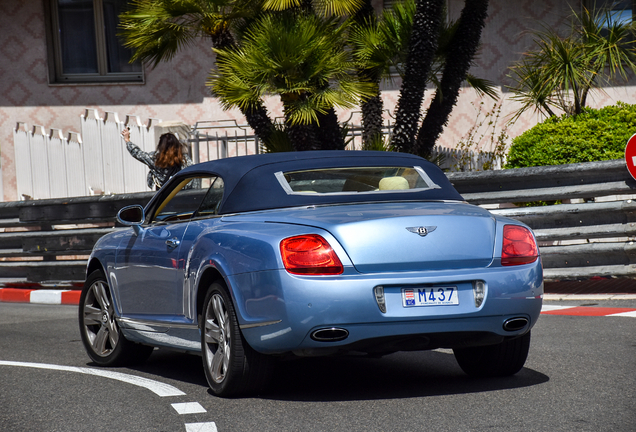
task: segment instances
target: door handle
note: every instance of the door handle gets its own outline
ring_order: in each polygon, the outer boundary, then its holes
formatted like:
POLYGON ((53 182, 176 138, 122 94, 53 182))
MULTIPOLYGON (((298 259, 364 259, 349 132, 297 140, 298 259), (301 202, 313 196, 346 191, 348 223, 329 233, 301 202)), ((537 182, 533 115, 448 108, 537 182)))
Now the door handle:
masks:
POLYGON ((180 242, 175 236, 174 238, 166 240, 166 245, 170 248, 176 248, 180 243, 180 242))

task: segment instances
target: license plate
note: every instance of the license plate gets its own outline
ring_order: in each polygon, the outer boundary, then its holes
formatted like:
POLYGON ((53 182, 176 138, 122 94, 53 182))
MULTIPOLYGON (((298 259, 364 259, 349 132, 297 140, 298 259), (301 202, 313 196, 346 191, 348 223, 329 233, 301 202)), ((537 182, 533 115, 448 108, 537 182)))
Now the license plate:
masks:
POLYGON ((424 288, 402 289, 402 299, 404 307, 425 306, 434 306, 459 305, 459 300, 456 286, 452 286, 450 287, 434 287, 424 288))

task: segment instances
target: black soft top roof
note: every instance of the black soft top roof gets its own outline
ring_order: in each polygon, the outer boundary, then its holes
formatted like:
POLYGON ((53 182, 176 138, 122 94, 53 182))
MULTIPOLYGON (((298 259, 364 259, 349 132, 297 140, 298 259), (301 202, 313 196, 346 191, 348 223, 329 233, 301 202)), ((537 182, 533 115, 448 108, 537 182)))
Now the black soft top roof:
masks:
POLYGON ((190 174, 197 173, 216 174, 224 180, 224 195, 218 214, 226 214, 280 208, 301 206, 358 202, 397 201, 464 200, 453 187, 442 171, 435 165, 418 156, 403 153, 368 151, 307 151, 298 152, 274 153, 236 157, 206 162, 188 167, 179 172, 170 183, 190 174), (385 166, 421 167, 439 188, 411 191, 407 194, 398 192, 378 194, 348 194, 344 195, 328 194, 317 194, 309 195, 287 194, 276 178, 274 173, 322 168, 364 167, 387 167, 385 166))

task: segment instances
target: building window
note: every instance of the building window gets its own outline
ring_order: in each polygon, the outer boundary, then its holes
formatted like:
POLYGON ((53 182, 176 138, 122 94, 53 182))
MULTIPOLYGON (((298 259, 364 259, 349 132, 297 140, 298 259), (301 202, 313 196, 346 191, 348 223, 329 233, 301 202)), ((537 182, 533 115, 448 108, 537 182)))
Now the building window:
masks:
POLYGON ((58 83, 139 82, 143 82, 142 65, 137 62, 129 63, 132 54, 131 50, 123 47, 117 35, 119 22, 119 14, 126 8, 127 0, 45 0, 47 8, 49 35, 49 65, 51 82, 58 83))
POLYGON ((614 0, 587 0, 587 7, 593 10, 609 10, 610 24, 617 22, 624 24, 630 24, 633 20, 634 12, 634 0, 622 0, 618 1, 614 0))

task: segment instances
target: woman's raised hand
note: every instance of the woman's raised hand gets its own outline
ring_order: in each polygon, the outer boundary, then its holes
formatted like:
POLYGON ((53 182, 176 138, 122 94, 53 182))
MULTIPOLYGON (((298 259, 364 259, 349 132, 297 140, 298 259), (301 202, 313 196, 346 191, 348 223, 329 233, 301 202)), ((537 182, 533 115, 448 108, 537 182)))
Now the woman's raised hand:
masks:
POLYGON ((130 139, 130 132, 129 128, 125 128, 121 133, 122 136, 127 143, 130 139))

